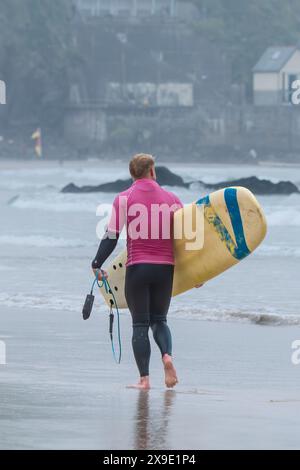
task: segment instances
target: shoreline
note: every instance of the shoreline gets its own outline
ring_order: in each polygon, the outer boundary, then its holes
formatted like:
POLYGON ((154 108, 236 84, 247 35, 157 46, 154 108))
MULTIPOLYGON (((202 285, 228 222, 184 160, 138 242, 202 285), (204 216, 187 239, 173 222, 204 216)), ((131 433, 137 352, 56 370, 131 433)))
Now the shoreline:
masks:
MULTIPOLYGON (((15 157, 7 158, 0 157, 0 166, 3 166, 13 164, 22 164, 27 165, 34 164, 33 166, 39 165, 64 166, 86 163, 92 163, 111 164, 116 163, 127 164, 130 154, 123 157, 118 156, 98 157, 89 156, 81 158, 38 158, 33 155, 32 158, 28 158, 24 159, 15 157)), ((185 167, 203 167, 214 168, 222 166, 236 168, 236 164, 241 165, 241 168, 251 167, 258 168, 300 168, 300 163, 294 162, 290 162, 259 160, 251 162, 242 160, 232 161, 228 162, 224 161, 212 161, 214 162, 203 160, 202 162, 200 158, 198 160, 193 160, 185 161, 185 167)), ((182 166, 182 162, 179 156, 174 160, 162 157, 157 160, 159 165, 170 166, 182 166)))
MULTIPOLYGON (((201 290, 194 289, 173 301, 168 319, 172 330, 174 359, 180 383, 173 392, 165 390, 160 354, 152 340, 151 381, 152 389, 146 394, 126 389, 126 385, 136 382, 138 376, 131 348, 131 321, 128 313, 121 317, 123 357, 120 367, 114 364, 108 330, 108 311, 102 307, 101 298, 97 292, 93 314, 87 322, 82 321, 81 308, 92 280, 89 264, 99 244, 94 231, 98 220, 94 211, 99 201, 108 202, 112 196, 96 195, 85 198, 76 198, 59 193, 58 189, 73 179, 75 183, 111 180, 128 172, 124 165, 69 161, 61 167, 55 162, 34 160, 30 163, 8 161, 10 170, 2 172, 1 202, 5 224, 1 238, 1 264, 2 278, 0 339, 6 343, 7 365, 0 365, 0 447, 14 449, 219 449, 300 448, 299 436, 300 426, 299 411, 300 367, 292 364, 293 342, 300 339, 300 326, 256 325, 276 320, 300 322, 299 309, 299 240, 298 231, 299 196, 262 198, 268 218, 270 229, 263 249, 209 283, 201 290), (16 280, 16 265, 23 275, 22 282, 16 280), (20 198, 10 205, 5 204, 17 194, 20 198)), ((186 165, 182 163, 173 169, 182 176, 206 177, 208 182, 251 172, 272 178, 300 180, 299 169, 230 166, 186 165)), ((183 201, 191 201, 196 191, 178 191, 183 201)))
POLYGON ((2 333, 7 345, 7 366, 1 366, 0 448, 29 449, 181 449, 196 448, 203 449, 300 448, 298 437, 300 426, 297 416, 300 409, 298 394, 300 384, 299 367, 291 364, 291 342, 300 336, 299 328, 293 327, 287 328, 259 327, 255 325, 203 322, 192 325, 190 321, 170 317, 169 322, 173 334, 174 358, 180 382, 176 389, 168 391, 163 384, 163 374, 158 351, 153 341, 151 366, 152 388, 148 393, 125 389, 126 385, 138 377, 131 350, 131 323, 129 317, 122 317, 123 361, 119 367, 113 363, 107 329, 107 316, 98 312, 87 322, 83 322, 79 312, 45 311, 10 308, 3 317, 2 333))

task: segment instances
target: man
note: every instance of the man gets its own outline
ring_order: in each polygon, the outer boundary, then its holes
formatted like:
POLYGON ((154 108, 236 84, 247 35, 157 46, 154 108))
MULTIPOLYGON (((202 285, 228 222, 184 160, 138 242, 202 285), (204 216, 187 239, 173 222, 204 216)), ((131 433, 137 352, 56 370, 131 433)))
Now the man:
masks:
MULTIPOLYGON (((182 207, 182 203, 175 194, 165 190, 156 182, 155 165, 154 159, 151 155, 143 154, 138 154, 130 160, 129 169, 134 182, 129 189, 116 196, 113 205, 113 209, 106 233, 100 244, 97 254, 92 264, 95 273, 100 269, 115 247, 120 234, 125 224, 127 232, 127 259, 125 283, 125 295, 132 318, 133 331, 132 346, 140 377, 138 384, 131 386, 140 389, 150 389, 149 370, 150 355, 151 353, 148 332, 151 326, 154 339, 161 352, 165 375, 165 385, 170 388, 175 386, 178 381, 172 358, 172 342, 171 333, 167 323, 167 315, 171 299, 174 269, 173 233, 173 215, 175 211, 182 207)), ((103 275, 98 271, 99 281, 103 275)), ((104 270, 104 276, 108 275, 104 270)))

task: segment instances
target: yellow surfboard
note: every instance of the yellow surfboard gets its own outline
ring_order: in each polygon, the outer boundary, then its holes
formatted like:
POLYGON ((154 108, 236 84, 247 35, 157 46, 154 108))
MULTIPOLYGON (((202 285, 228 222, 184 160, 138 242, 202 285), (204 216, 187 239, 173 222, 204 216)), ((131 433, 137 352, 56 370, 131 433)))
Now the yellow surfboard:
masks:
MULTIPOLYGON (((175 296, 215 277, 236 264, 255 250, 265 237, 267 228, 266 220, 262 209, 254 195, 248 189, 241 187, 229 187, 215 192, 181 209, 174 214, 174 241, 175 267, 172 296, 175 296)), ((128 308, 124 293, 127 253, 125 249, 114 260, 107 270, 108 274, 108 280, 119 308, 128 308)), ((114 304, 113 296, 102 287, 100 290, 105 300, 109 306, 114 304)))

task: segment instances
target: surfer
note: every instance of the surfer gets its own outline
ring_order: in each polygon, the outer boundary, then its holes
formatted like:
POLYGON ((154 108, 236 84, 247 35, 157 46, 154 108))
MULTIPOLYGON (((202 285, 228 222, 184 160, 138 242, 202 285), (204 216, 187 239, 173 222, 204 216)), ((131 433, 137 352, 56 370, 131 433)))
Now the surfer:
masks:
POLYGON ((165 374, 165 385, 170 388, 174 387, 178 381, 172 357, 172 336, 166 320, 171 298, 174 269, 174 260, 172 226, 174 212, 183 206, 178 197, 174 194, 162 188, 156 181, 155 164, 154 158, 147 154, 138 154, 130 160, 129 168, 133 183, 129 189, 117 195, 113 203, 113 208, 106 232, 100 243, 96 256, 92 263, 92 267, 99 280, 108 275, 102 268, 103 264, 113 251, 116 245, 123 227, 126 226, 127 234, 127 258, 125 284, 125 296, 132 318, 133 333, 132 338, 133 351, 140 376, 139 382, 129 387, 141 389, 150 389, 149 368, 151 351, 148 333, 151 327, 153 337, 160 350, 165 374))

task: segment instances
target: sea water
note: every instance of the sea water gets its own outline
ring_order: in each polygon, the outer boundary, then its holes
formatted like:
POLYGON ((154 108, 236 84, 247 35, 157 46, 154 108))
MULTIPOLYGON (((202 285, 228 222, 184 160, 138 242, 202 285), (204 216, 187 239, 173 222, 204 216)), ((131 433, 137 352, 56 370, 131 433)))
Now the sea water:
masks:
MULTIPOLYGON (((59 192, 65 185, 72 182, 78 185, 97 184, 128 177, 127 165, 123 162, 103 162, 92 160, 60 163, 36 160, 30 162, 4 161, 0 162, 0 196, 1 214, 0 237, 0 273, 1 279, 0 308, 34 309, 43 314, 44 310, 80 312, 84 298, 91 284, 90 264, 96 252, 99 241, 95 231, 100 218, 95 215, 98 204, 111 203, 115 195, 110 193, 66 194, 59 192)), ((261 246, 250 256, 200 289, 195 289, 173 299, 170 314, 179 317, 196 320, 224 321, 279 325, 300 324, 300 296, 299 283, 300 247, 299 243, 300 227, 300 195, 294 194, 287 196, 257 196, 265 212, 268 224, 268 234, 261 246)), ((167 189, 174 191, 186 204, 208 193, 196 180, 210 183, 253 175, 273 181, 290 180, 300 187, 300 166, 268 166, 185 164, 174 164, 161 162, 188 181, 196 182, 191 189, 175 187, 167 189)), ((106 309, 100 294, 96 301, 98 310, 106 309)), ((118 250, 123 249, 125 241, 120 240, 118 250)))

